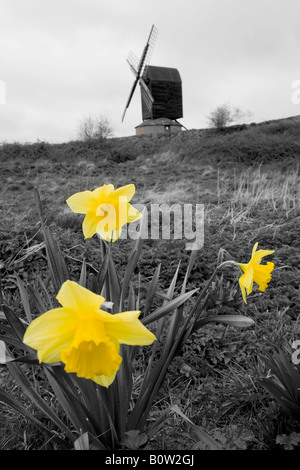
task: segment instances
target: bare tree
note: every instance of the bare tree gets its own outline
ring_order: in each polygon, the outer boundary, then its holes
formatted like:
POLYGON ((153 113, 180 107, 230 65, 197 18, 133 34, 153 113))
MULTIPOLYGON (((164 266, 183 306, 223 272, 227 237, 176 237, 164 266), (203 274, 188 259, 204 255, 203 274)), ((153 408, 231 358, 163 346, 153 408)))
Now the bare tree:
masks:
POLYGON ((233 122, 232 112, 228 105, 224 104, 224 105, 219 106, 214 110, 212 111, 208 117, 208 122, 212 128, 213 127, 214 127, 219 129, 225 127, 231 123, 233 122))
POLYGON ((80 140, 89 141, 94 140, 101 141, 113 136, 113 128, 111 123, 109 119, 105 116, 95 117, 89 116, 81 120, 79 124, 79 132, 78 132, 80 140))
POLYGON ((235 109, 231 109, 229 105, 225 104, 219 106, 214 110, 213 110, 208 117, 208 122, 212 128, 213 127, 219 129, 223 128, 234 122, 237 123, 242 123, 245 119, 248 120, 253 114, 249 111, 244 112, 238 107, 233 108, 235 109))
POLYGON ((250 110, 242 111, 239 107, 235 107, 232 112, 232 116, 233 120, 236 124, 242 124, 252 119, 253 114, 250 110))

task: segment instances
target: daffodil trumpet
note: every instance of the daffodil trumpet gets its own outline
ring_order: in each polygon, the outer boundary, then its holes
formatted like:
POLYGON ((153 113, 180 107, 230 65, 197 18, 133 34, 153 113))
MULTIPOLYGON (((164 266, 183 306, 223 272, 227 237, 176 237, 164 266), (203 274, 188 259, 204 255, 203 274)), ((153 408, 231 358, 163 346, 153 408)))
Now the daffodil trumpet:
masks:
POLYGON ((252 291, 253 285, 254 281, 258 286, 259 291, 264 292, 268 285, 272 277, 271 274, 274 268, 274 262, 269 262, 265 265, 260 264, 263 257, 267 256, 275 252, 272 250, 258 250, 257 252, 258 243, 255 243, 252 251, 252 255, 250 260, 247 264, 238 263, 239 268, 245 273, 239 278, 239 283, 241 290, 244 302, 247 303, 246 294, 249 295, 252 291))

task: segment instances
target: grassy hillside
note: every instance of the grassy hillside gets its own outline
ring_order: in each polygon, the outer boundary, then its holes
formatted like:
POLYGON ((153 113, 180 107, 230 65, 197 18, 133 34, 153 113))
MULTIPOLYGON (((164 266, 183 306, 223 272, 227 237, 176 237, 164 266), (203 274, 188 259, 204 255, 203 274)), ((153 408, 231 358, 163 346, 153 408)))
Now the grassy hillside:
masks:
MULTIPOLYGON (((256 381, 260 371, 259 352, 271 350, 274 344, 290 353, 292 340, 300 338, 299 276, 300 272, 299 236, 300 230, 300 119, 293 118, 248 126, 232 126, 221 132, 210 130, 191 130, 170 136, 114 138, 101 142, 70 142, 63 144, 36 143, 32 144, 3 144, 0 148, 0 268, 3 302, 23 315, 13 275, 17 272, 25 283, 37 286, 37 274, 47 284, 46 260, 40 227, 33 196, 33 187, 38 188, 43 204, 45 218, 66 257, 67 262, 75 279, 79 277, 81 262, 85 257, 89 269, 99 268, 98 244, 95 238, 84 241, 81 229, 82 216, 71 212, 65 202, 73 193, 112 183, 117 187, 132 183, 137 185, 133 203, 205 204, 205 227, 204 244, 189 280, 189 287, 202 287, 221 256, 248 263, 254 243, 258 242, 261 249, 275 250, 274 256, 275 270, 268 288, 263 294, 256 290, 249 298, 247 306, 242 301, 236 276, 229 270, 214 286, 207 308, 218 313, 243 313, 256 321, 255 327, 248 330, 236 330, 231 327, 211 326, 194 336, 170 370, 159 400, 153 412, 154 416, 170 404, 179 404, 193 422, 202 426, 216 438, 222 434, 227 444, 238 441, 237 448, 275 449, 277 435, 300 432, 299 423, 289 420, 276 403, 256 381)), ((137 286, 150 278, 161 262, 161 290, 166 288, 180 259, 182 260, 179 279, 183 279, 189 256, 183 240, 145 240, 135 280, 137 286)), ((3 406, 0 410, 2 448, 36 448, 34 428, 24 441, 25 419, 16 425, 17 416, 12 412, 9 418, 3 406)), ((162 440, 166 449, 190 449, 196 441, 180 419, 172 417, 150 445, 159 450, 162 440)), ((123 271, 131 240, 121 240, 114 252, 118 270, 123 271)), ((0 366, 0 382, 8 389, 14 388, 4 366, 0 366)))

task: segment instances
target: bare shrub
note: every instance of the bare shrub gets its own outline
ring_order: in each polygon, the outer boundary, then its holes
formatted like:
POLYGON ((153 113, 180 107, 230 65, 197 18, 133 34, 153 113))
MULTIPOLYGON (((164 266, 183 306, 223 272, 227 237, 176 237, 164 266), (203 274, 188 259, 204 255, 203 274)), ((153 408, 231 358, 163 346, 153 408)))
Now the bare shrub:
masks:
POLYGON ((79 130, 78 134, 80 140, 87 141, 102 141, 113 136, 113 128, 109 118, 105 116, 95 117, 89 116, 84 118, 83 118, 79 124, 79 130))
POLYGON ((219 129, 221 129, 233 123, 239 124, 252 117, 252 113, 249 111, 242 111, 239 107, 235 107, 233 110, 228 104, 224 104, 219 106, 214 110, 210 114, 207 119, 210 126, 219 129))

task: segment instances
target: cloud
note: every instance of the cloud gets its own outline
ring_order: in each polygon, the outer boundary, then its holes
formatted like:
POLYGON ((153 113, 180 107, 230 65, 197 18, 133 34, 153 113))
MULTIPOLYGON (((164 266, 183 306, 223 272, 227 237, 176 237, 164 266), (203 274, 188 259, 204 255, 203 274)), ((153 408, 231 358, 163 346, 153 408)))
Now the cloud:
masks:
POLYGON ((78 121, 89 114, 104 114, 110 117, 117 135, 135 135, 134 127, 142 121, 139 88, 121 125, 121 117, 134 78, 125 60, 131 49, 139 58, 153 23, 158 27, 159 32, 151 60, 152 64, 178 68, 183 82, 184 117, 181 122, 190 129, 205 126, 205 117, 213 107, 226 102, 252 111, 254 120, 274 119, 299 114, 300 110, 292 101, 292 82, 300 78, 298 61, 300 33, 300 6, 295 0, 226 0, 174 0, 170 1, 152 0, 151 4, 142 0, 116 0, 112 2, 100 2, 96 0, 13 0, 2 0, 0 41, 1 45, 1 78, 6 84, 7 105, 0 105, 0 140, 34 140, 65 141, 75 138, 78 121))

